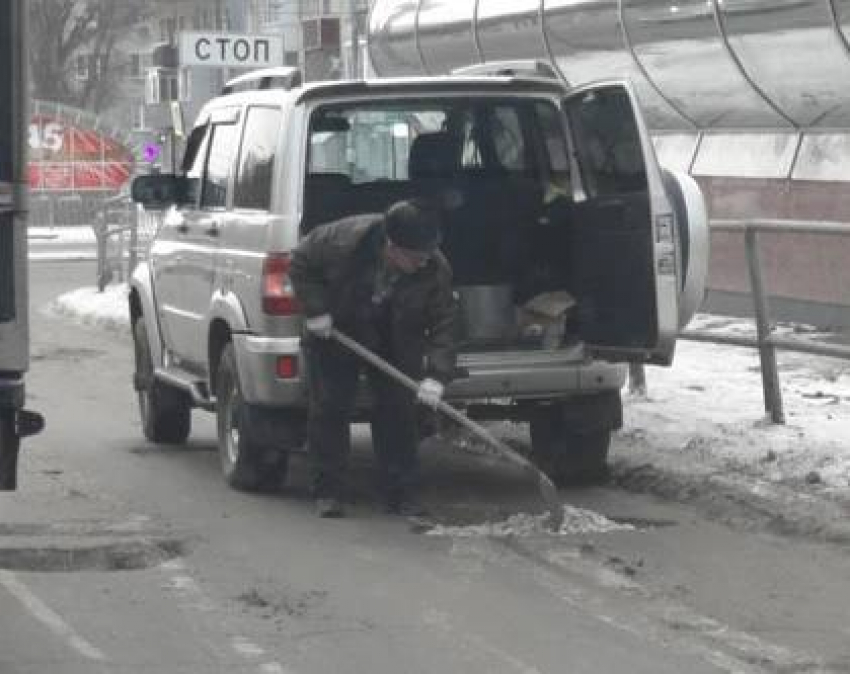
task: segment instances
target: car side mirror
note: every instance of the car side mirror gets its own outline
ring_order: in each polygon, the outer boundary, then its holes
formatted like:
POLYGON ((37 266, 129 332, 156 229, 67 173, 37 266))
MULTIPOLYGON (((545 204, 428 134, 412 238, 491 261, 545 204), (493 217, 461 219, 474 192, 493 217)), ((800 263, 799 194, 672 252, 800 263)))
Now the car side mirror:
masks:
POLYGON ((131 197, 134 202, 142 204, 148 210, 164 210, 174 205, 179 205, 185 202, 188 192, 188 181, 185 177, 172 174, 156 174, 136 177, 132 182, 131 197))

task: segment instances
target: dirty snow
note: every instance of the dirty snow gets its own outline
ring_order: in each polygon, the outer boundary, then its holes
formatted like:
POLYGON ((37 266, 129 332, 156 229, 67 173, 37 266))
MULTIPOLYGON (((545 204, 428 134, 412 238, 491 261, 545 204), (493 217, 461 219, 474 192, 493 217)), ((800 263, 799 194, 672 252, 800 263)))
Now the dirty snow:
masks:
POLYGON ((115 330, 129 330, 128 289, 127 284, 114 284, 106 287, 102 293, 95 287, 84 287, 69 292, 62 295, 45 308, 46 312, 65 317, 81 324, 115 330))
MULTIPOLYGON (((850 361, 788 352, 778 353, 780 387, 783 394, 786 425, 773 425, 765 414, 758 354, 752 349, 679 341, 674 367, 647 369, 648 396, 626 396, 624 408, 624 426, 614 446, 614 456, 626 459, 631 464, 644 462, 678 471, 691 470, 747 473, 772 482, 818 484, 829 490, 846 490, 850 483, 850 361)), ((752 334, 751 322, 738 319, 700 315, 691 327, 732 334, 752 334)), ((776 331, 811 338, 819 336, 807 326, 780 325, 776 331)))
POLYGON ((448 526, 438 525, 426 531, 426 535, 459 538, 487 537, 498 538, 534 536, 564 536, 580 534, 605 533, 616 531, 627 531, 635 529, 632 525, 617 523, 596 512, 565 505, 563 513, 563 521, 557 531, 553 531, 548 523, 549 517, 548 511, 538 515, 533 515, 521 513, 514 515, 503 521, 464 526, 448 526))
MULTIPOLYGON (((850 485, 850 361, 784 352, 779 353, 779 373, 787 421, 786 426, 771 425, 764 411, 758 355, 756 350, 679 340, 674 366, 667 368, 651 367, 647 369, 647 396, 624 395, 624 426, 614 439, 611 456, 615 463, 630 465, 649 465, 682 473, 752 475, 763 480, 845 493, 850 485)), ((112 285, 103 293, 87 287, 63 294, 48 309, 85 324, 127 331, 126 285, 112 285)), ((691 326, 728 334, 752 334, 751 323, 746 320, 700 314, 691 326)), ((489 525, 489 535, 501 535, 503 528, 535 528, 540 525, 533 519, 489 525)), ((819 337, 811 327, 796 325, 780 325, 777 330, 809 338, 819 337)))

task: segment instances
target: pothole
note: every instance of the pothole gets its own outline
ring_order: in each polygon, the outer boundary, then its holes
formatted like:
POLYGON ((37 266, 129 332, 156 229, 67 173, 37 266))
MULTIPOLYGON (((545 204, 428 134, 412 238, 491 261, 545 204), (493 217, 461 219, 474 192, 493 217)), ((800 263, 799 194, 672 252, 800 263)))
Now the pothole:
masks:
POLYGON ((70 572, 90 570, 95 571, 117 571, 138 570, 152 567, 185 554, 187 545, 184 540, 173 538, 160 538, 156 539, 142 539, 75 545, 46 544, 38 545, 14 545, 7 547, 0 547, 0 569, 29 572, 70 572))
POLYGON ((16 522, 12 523, 0 523, 0 537, 20 536, 91 537, 136 537, 154 534, 149 527, 143 528, 144 522, 129 520, 125 522, 105 523, 101 520, 90 520, 81 519, 77 520, 48 523, 16 522))

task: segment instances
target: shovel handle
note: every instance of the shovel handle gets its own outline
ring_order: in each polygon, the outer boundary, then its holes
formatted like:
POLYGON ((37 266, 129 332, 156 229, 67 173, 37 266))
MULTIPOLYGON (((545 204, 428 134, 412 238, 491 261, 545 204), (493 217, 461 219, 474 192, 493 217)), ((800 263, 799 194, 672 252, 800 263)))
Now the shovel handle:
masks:
MULTIPOLYGON (((554 484, 548 476, 508 445, 494 437, 490 432, 444 401, 439 400, 436 407, 441 412, 497 450, 502 457, 523 469, 535 479, 544 500, 550 508, 553 526, 559 526, 560 522, 557 518, 562 516, 563 509, 554 484)), ((331 337, 348 349, 414 393, 418 393, 419 383, 379 356, 356 341, 334 328, 331 333, 331 337)))

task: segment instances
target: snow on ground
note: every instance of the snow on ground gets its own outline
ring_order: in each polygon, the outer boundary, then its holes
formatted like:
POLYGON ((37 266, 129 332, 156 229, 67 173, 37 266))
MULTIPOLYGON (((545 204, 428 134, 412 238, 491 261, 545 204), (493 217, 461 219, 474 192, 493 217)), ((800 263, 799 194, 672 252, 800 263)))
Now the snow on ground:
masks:
POLYGON ((97 248, 94 230, 91 226, 38 227, 28 227, 29 260, 96 260, 97 248))
POLYGON ((438 525, 427 530, 426 535, 462 538, 500 538, 534 536, 568 536, 577 534, 604 533, 615 531, 633 531, 635 526, 615 522, 598 513, 566 504, 563 509, 563 519, 557 530, 553 530, 549 523, 549 511, 536 515, 521 513, 514 515, 503 521, 463 526, 450 526, 438 525))
MULTIPOLYGON (((736 471, 758 476, 771 482, 796 483, 821 481, 825 487, 844 491, 850 484, 850 361, 786 352, 778 353, 780 385, 783 393, 786 425, 773 425, 765 414, 758 354, 756 350, 680 340, 673 368, 647 368, 648 395, 627 397, 624 409, 624 426, 614 455, 628 456, 629 463, 644 461, 679 471, 691 469, 736 471)), ((716 332, 743 334, 751 332, 748 321, 714 316, 699 316, 692 326, 716 332)), ((807 326, 779 325, 777 332, 813 333, 807 326)))
MULTIPOLYGON (((647 396, 624 395, 624 426, 615 439, 611 450, 614 461, 634 465, 646 464, 681 473, 704 474, 720 472, 752 475, 768 481, 789 484, 819 484, 821 488, 846 493, 850 483, 850 361, 785 352, 779 353, 779 373, 787 421, 785 426, 772 425, 765 416, 758 356, 756 350, 680 340, 672 368, 647 367, 647 396)), ((63 294, 48 309, 84 324, 128 331, 127 285, 112 285, 102 294, 94 288, 83 288, 63 294)), ((747 334, 753 332, 749 321, 717 316, 699 315, 691 326, 728 334, 747 334)), ((777 330, 811 338, 819 336, 808 326, 780 325, 777 330)))
POLYGON ((75 226, 45 227, 29 226, 27 229, 27 236, 30 241, 47 241, 59 243, 90 243, 94 244, 95 240, 94 229, 90 226, 75 226))
POLYGON ((62 316, 81 324, 115 330, 123 330, 129 332, 128 288, 127 284, 114 284, 106 287, 103 292, 99 292, 96 287, 84 287, 65 293, 52 302, 45 310, 51 313, 62 316))

